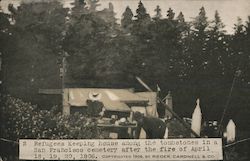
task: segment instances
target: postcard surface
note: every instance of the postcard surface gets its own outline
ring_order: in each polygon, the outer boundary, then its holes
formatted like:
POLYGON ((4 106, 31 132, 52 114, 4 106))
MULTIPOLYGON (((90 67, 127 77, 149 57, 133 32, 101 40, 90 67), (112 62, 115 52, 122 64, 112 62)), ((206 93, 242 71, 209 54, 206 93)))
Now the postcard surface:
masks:
POLYGON ((250 5, 249 0, 0 0, 0 65, 1 107, 1 132, 0 136, 1 146, 0 161, 37 160, 190 160, 232 160, 236 161, 249 160, 250 122, 250 71, 250 5))

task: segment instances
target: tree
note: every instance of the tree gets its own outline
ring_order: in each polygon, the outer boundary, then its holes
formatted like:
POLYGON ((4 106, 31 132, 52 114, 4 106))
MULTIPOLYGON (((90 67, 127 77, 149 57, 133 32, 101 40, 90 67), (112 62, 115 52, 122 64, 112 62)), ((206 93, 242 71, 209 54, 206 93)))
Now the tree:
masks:
POLYGON ((235 25, 234 30, 234 34, 231 38, 230 44, 231 48, 231 55, 229 56, 230 58, 229 71, 234 72, 234 69, 237 69, 239 65, 243 58, 245 45, 245 36, 246 34, 244 25, 241 18, 239 16, 235 25))
POLYGON ((178 16, 176 18, 177 24, 177 28, 181 31, 182 35, 182 37, 181 41, 184 42, 186 38, 187 38, 190 33, 190 26, 185 20, 184 16, 182 12, 180 12, 178 16))
POLYGON ((185 82, 182 83, 188 84, 192 87, 189 92, 190 97, 191 95, 195 98, 199 98, 204 99, 203 96, 204 95, 207 88, 208 87, 206 86, 211 84, 209 77, 205 71, 207 67, 208 61, 207 47, 208 35, 208 29, 209 23, 207 19, 206 12, 204 7, 203 6, 200 10, 199 14, 194 18, 195 19, 186 26, 191 29, 187 32, 185 39, 183 39, 184 43, 183 47, 184 51, 183 54, 185 54, 184 62, 185 66, 184 73, 181 75, 184 75, 185 82))
POLYGON ((236 23, 234 27, 235 31, 235 35, 239 35, 243 33, 244 33, 244 26, 241 18, 239 16, 237 19, 237 25, 236 23))
POLYGON ((82 14, 86 14, 88 11, 87 6, 86 8, 87 2, 86 4, 85 0, 74 0, 74 2, 70 4, 74 5, 73 6, 71 10, 72 11, 71 15, 74 16, 76 17, 74 18, 79 18, 82 14))
POLYGON ((194 23, 193 21, 194 29, 194 30, 198 32, 200 34, 204 33, 205 29, 207 28, 209 24, 207 20, 208 19, 206 15, 206 12, 204 7, 203 7, 199 9, 201 10, 200 11, 198 16, 196 17, 195 18, 194 23))
POLYGON ((14 37, 10 43, 12 48, 8 47, 4 48, 8 51, 4 54, 5 62, 5 69, 9 71, 9 72, 4 73, 5 82, 4 86, 7 92, 15 96, 36 104, 45 105, 58 103, 55 98, 54 100, 38 95, 39 88, 61 88, 61 80, 59 74, 59 70, 60 66, 57 63, 61 56, 62 51, 61 46, 65 31, 65 25, 68 9, 63 8, 63 5, 55 1, 50 2, 43 2, 21 3, 17 9, 10 5, 9 7, 14 24, 12 25, 11 30, 12 36, 14 37), (42 100, 46 98, 46 102, 42 100))
POLYGON ((99 1, 100 0, 88 0, 89 8, 90 12, 96 12, 97 11, 96 8, 99 6, 100 6, 99 1))
MULTIPOLYGON (((203 87, 203 91, 207 91, 207 95, 204 95, 204 97, 209 97, 212 93, 217 96, 214 100, 214 108, 219 108, 220 106, 223 107, 225 103, 226 96, 227 90, 223 91, 222 87, 226 88, 224 89, 230 88, 231 83, 232 82, 227 80, 232 80, 231 73, 230 75, 227 71, 229 58, 229 54, 228 54, 230 50, 229 44, 228 37, 225 32, 223 23, 217 10, 214 15, 214 19, 208 27, 206 33, 206 40, 208 41, 203 41, 205 44, 205 50, 203 54, 205 54, 205 60, 206 64, 205 64, 203 69, 200 70, 207 74, 202 75, 204 78, 202 82, 209 84, 205 87, 203 87), (211 93, 210 89, 214 89, 213 93, 212 91, 211 93)), ((212 109, 204 109, 204 111, 208 113, 208 114, 212 113, 212 109)), ((211 106, 208 98, 203 101, 210 106, 211 106)), ((218 110, 218 113, 222 112, 218 110)))
POLYGON ((156 13, 154 17, 154 20, 158 20, 162 17, 161 10, 160 6, 158 5, 157 5, 155 10, 154 10, 156 13))
POLYGON ((9 42, 12 38, 10 28, 10 24, 9 20, 10 16, 2 11, 1 6, 0 7, 0 45, 1 43, 0 48, 0 81, 1 93, 5 91, 4 90, 2 87, 2 84, 6 82, 5 81, 3 75, 7 72, 5 66, 5 56, 7 51, 6 48, 11 48, 11 44, 10 46, 9 42))
POLYGON ((189 40, 190 34, 190 26, 185 20, 184 15, 181 11, 177 17, 176 16, 176 20, 177 22, 176 27, 180 33, 179 38, 180 51, 179 52, 181 56, 179 62, 178 66, 180 67, 179 70, 179 78, 182 81, 185 76, 186 76, 188 68, 189 68, 188 59, 187 55, 189 54, 188 52, 189 50, 188 45, 190 42, 190 38, 189 40))
POLYGON ((1 33, 6 33, 7 31, 5 30, 8 30, 10 26, 10 23, 8 19, 9 17, 9 15, 2 12, 1 11, 0 9, 0 29, 1 33))
MULTIPOLYGON (((250 67, 249 59, 250 61, 249 52, 249 36, 247 33, 247 25, 243 24, 242 19, 238 18, 234 28, 234 34, 228 36, 229 49, 227 53, 227 58, 225 63, 226 67, 225 72, 225 81, 228 80, 227 83, 224 83, 227 88, 233 87, 233 90, 232 95, 230 99, 230 103, 225 114, 225 118, 223 123, 225 123, 227 119, 232 118, 238 118, 239 116, 242 118, 250 112, 248 107, 247 100, 249 100, 248 94, 250 93, 249 88, 249 79, 250 81, 249 72, 249 65, 250 67), (237 107, 239 102, 241 102, 241 110, 239 111, 237 107)), ((243 121, 240 118, 239 121, 243 128, 245 129, 247 124, 241 122, 243 121)), ((248 21, 247 24, 249 23, 248 21)))
POLYGON ((7 14, 3 12, 2 13, 1 7, 0 5, 0 44, 2 44, 0 48, 0 52, 3 52, 4 48, 4 46, 9 45, 7 44, 6 43, 8 39, 9 39, 11 34, 10 31, 11 33, 10 28, 10 24, 9 20, 8 20, 10 16, 7 14))
POLYGON ((146 9, 141 1, 140 1, 138 5, 138 7, 136 11, 137 15, 135 15, 136 19, 136 21, 141 22, 145 22, 150 21, 150 17, 148 13, 147 14, 146 9))
POLYGON ((90 13, 84 15, 74 24, 70 25, 64 40, 64 50, 71 55, 67 58, 68 64, 68 72, 69 82, 67 82, 68 85, 83 86, 100 86, 105 84, 103 78, 108 72, 112 73, 113 72, 111 68, 108 67, 113 65, 112 61, 113 55, 118 54, 111 50, 117 47, 117 44, 113 44, 114 39, 119 36, 119 32, 114 26, 110 25, 110 22, 101 17, 96 13, 90 13), (111 62, 105 62, 109 60, 111 62), (112 44, 115 46, 110 45, 112 44), (106 47, 109 46, 109 48, 106 47))
POLYGON ((185 21, 185 20, 184 16, 182 12, 181 11, 177 17, 177 21, 180 23, 184 23, 185 21))
POLYGON ((146 40, 148 36, 146 35, 149 35, 144 33, 148 32, 148 26, 151 22, 150 16, 149 15, 146 11, 146 9, 141 1, 140 1, 138 5, 138 8, 136 10, 136 15, 133 17, 137 17, 136 18, 134 22, 133 28, 132 30, 134 35, 137 35, 138 37, 141 41, 145 41, 146 40), (140 39, 141 38, 143 39, 140 39))
POLYGON ((152 21, 148 26, 141 27, 137 33, 139 47, 136 48, 138 51, 136 56, 138 56, 138 62, 134 64, 138 64, 138 74, 147 82, 153 85, 157 83, 161 84, 161 83, 166 85, 162 88, 174 88, 174 84, 177 82, 176 79, 178 77, 180 64, 182 55, 182 47, 180 43, 181 33, 182 31, 177 26, 179 25, 176 20, 160 19, 156 21, 152 21), (169 86, 170 83, 173 86, 169 86), (173 78, 171 79, 166 79, 167 78, 173 78), (140 31, 140 35, 138 34, 140 31))
POLYGON ((248 16, 248 21, 246 23, 246 27, 245 25, 246 30, 247 38, 249 38, 250 32, 250 16, 248 16))
POLYGON ((100 11, 98 11, 97 10, 96 15, 102 19, 111 26, 114 30, 118 28, 117 22, 116 21, 117 19, 115 17, 116 13, 114 12, 114 8, 112 3, 110 1, 109 6, 109 8, 106 8, 100 11))
POLYGON ((214 24, 212 27, 213 32, 217 33, 222 32, 220 33, 225 33, 225 30, 223 30, 225 26, 222 22, 218 12, 216 9, 214 19, 215 20, 211 23, 215 23, 214 24))
POLYGON ((121 23, 121 27, 123 27, 125 29, 130 29, 131 28, 133 24, 133 19, 132 21, 133 15, 133 14, 130 8, 128 7, 130 6, 127 6, 122 16, 121 23))
MULTIPOLYGON (((232 49, 230 57, 231 57, 230 65, 231 69, 237 69, 238 68, 242 70, 243 69, 247 70, 246 69, 249 65, 248 61, 249 59, 249 20, 246 23, 246 25, 244 25, 241 18, 238 18, 236 23, 234 29, 235 30, 233 35, 231 38, 230 45, 232 49)), ((236 70, 232 70, 234 71, 236 70)))
POLYGON ((207 71, 211 77, 222 77, 223 74, 225 74, 225 62, 224 62, 227 58, 228 43, 225 36, 224 24, 223 24, 219 15, 218 11, 216 11, 214 17, 214 21, 213 19, 212 24, 208 32, 208 37, 207 48, 208 60, 209 64, 207 66, 207 71))
MULTIPOLYGON (((68 10, 69 9, 63 8, 63 6, 60 2, 54 1, 48 2, 44 1, 46 2, 41 2, 23 3, 17 8, 19 9, 11 9, 12 7, 9 8, 12 13, 13 18, 15 22, 14 26, 15 26, 16 29, 24 30, 24 31, 29 33, 27 29, 32 30, 29 32, 32 32, 40 36, 35 38, 39 39, 40 43, 42 43, 48 47, 56 50, 55 46, 59 46, 60 46, 61 40, 65 31, 65 23, 68 10), (38 37, 41 36, 40 39, 38 37)), ((54 51, 54 53, 58 53, 60 51, 54 51)))
POLYGON ((175 14, 171 8, 169 8, 169 10, 167 12, 167 19, 172 20, 174 19, 175 14))
MULTIPOLYGON (((192 42, 190 47, 189 48, 191 51, 192 66, 195 68, 201 67, 200 66, 201 64, 206 63, 207 63, 207 57, 205 53, 207 42, 206 44, 207 38, 207 32, 206 30, 209 24, 207 20, 206 12, 203 6, 200 10, 199 15, 196 17, 192 23, 192 33, 190 34, 192 42)), ((204 68, 203 66, 202 68, 204 68)))

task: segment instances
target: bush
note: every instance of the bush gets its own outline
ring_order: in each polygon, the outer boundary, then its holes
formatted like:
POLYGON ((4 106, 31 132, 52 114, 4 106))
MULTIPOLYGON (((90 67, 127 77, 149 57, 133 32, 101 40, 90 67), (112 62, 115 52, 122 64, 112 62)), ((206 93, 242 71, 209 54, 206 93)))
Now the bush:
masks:
MULTIPOLYGON (((1 100, 2 104, 1 131, 1 138, 3 138, 15 141, 26 138, 41 139, 97 139, 103 136, 99 130, 96 125, 97 124, 96 119, 89 118, 82 114, 76 113, 73 115, 64 115, 61 113, 56 113, 55 111, 56 107, 49 111, 47 110, 39 110, 36 106, 29 103, 26 103, 19 99, 14 98, 10 96, 4 96, 1 100)), ((6 148, 6 154, 14 153, 13 150, 9 153, 6 148)), ((9 143, 3 143, 6 144, 11 144, 9 143)))

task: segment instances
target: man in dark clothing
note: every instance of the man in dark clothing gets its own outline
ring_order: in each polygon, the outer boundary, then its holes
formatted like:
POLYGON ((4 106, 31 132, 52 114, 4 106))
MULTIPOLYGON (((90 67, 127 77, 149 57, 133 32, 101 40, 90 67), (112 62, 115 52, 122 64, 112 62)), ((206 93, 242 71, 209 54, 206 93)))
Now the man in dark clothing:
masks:
POLYGON ((135 138, 139 138, 140 132, 142 127, 146 133, 146 138, 149 139, 163 139, 164 137, 165 131, 167 126, 166 125, 161 119, 152 117, 145 117, 142 113, 138 112, 135 112, 134 114, 134 118, 138 123, 138 129, 136 130, 136 134, 135 138))
POLYGON ((100 116, 100 112, 102 112, 104 106, 102 102, 95 100, 87 100, 87 107, 88 105, 87 110, 87 112, 90 117, 98 117, 100 116))

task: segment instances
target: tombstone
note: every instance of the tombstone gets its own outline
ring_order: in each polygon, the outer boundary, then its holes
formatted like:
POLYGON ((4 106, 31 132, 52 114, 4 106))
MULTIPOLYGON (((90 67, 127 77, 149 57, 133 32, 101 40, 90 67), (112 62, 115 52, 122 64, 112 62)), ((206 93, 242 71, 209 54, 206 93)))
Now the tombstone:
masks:
POLYGON ((113 139, 117 139, 118 137, 118 133, 111 132, 110 134, 109 132, 109 138, 113 139))
POLYGON ((191 129, 198 135, 200 135, 201 127, 202 114, 201 112, 200 105, 200 101, 198 98, 196 102, 196 107, 192 115, 192 120, 191 129))
POLYGON ((226 133, 227 143, 234 142, 236 137, 236 126, 232 119, 230 119, 226 128, 226 133))
POLYGON ((168 127, 166 127, 164 137, 164 139, 168 139, 168 131, 169 133, 168 127))
MULTIPOLYGON (((173 104, 171 92, 169 91, 167 96, 165 98, 165 102, 168 107, 172 110, 173 110, 173 104)), ((168 118, 172 118, 172 113, 170 112, 166 109, 165 110, 165 117, 168 118)))

